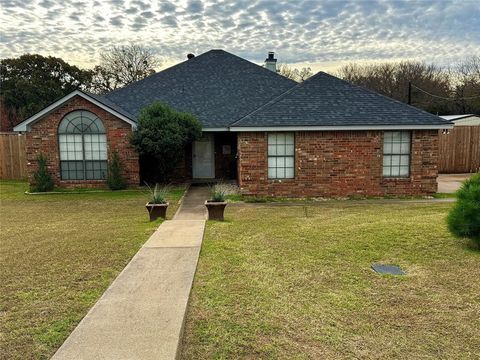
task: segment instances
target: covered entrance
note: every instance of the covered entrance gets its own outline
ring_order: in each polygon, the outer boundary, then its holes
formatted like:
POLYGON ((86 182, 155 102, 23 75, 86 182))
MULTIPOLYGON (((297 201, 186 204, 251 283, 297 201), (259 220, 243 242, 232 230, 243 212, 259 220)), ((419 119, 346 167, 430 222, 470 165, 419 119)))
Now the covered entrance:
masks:
POLYGON ((192 171, 191 175, 193 180, 211 179, 220 180, 232 180, 236 179, 237 171, 236 155, 237 149, 237 134, 225 132, 204 132, 203 137, 192 144, 191 154, 192 163, 191 167, 192 171))
POLYGON ((213 134, 209 133, 204 133, 201 139, 198 140, 193 143, 192 156, 192 175, 193 179, 211 179, 215 178, 215 163, 214 140, 213 134))

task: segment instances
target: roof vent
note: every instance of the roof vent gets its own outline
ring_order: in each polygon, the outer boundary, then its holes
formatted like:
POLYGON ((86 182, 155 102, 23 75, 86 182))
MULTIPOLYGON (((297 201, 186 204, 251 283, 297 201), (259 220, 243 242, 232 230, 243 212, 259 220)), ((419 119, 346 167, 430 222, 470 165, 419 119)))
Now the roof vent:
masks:
POLYGON ((265 61, 264 67, 274 72, 277 72, 276 63, 277 63, 277 59, 275 59, 274 54, 274 52, 268 52, 268 56, 266 60, 265 61))
POLYGON ((187 55, 187 59, 191 59, 195 57, 196 56, 192 53, 188 53, 187 55))

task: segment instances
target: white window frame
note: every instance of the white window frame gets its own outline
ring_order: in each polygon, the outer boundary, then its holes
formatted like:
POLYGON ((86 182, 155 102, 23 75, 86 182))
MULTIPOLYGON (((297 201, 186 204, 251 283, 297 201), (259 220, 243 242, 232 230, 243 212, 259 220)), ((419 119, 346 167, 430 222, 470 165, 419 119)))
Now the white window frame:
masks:
POLYGON ((267 176, 269 180, 274 180, 295 179, 295 132, 267 132, 267 176))
POLYGON ((412 131, 385 131, 383 139, 383 151, 382 172, 383 178, 409 178, 411 173, 411 158, 412 136, 412 131))

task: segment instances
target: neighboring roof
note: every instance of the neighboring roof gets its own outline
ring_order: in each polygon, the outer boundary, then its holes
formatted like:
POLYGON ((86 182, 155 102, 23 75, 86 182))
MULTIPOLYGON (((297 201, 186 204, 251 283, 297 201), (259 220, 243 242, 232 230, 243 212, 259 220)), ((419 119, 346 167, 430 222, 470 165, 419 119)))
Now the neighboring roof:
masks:
POLYGON ((116 90, 105 95, 107 99, 119 105, 128 112, 137 116, 142 108, 156 100, 166 103, 179 111, 185 111, 194 114, 201 122, 204 128, 226 128, 231 124, 297 84, 297 83, 278 74, 223 50, 211 50, 198 56, 169 68, 123 88, 116 90))
POLYGON ((13 131, 27 131, 29 125, 39 120, 50 113, 75 96, 79 96, 89 101, 117 117, 135 127, 136 123, 133 116, 112 102, 97 95, 83 92, 79 90, 76 90, 56 101, 39 112, 28 118, 14 127, 13 131))
POLYGON ((309 129, 320 128, 331 129, 347 127, 352 129, 377 128, 447 128, 452 127, 451 123, 439 117, 361 87, 354 85, 323 72, 319 73, 285 92, 258 109, 231 125, 231 129, 239 131, 248 129, 275 128, 287 129, 288 127, 309 129))
POLYGON ((443 118, 451 121, 456 126, 476 126, 480 125, 480 116, 473 114, 467 114, 463 115, 450 115, 440 116, 443 118))
POLYGON ((460 114, 458 115, 440 115, 440 117, 446 120, 451 121, 467 118, 472 117, 478 117, 474 114, 460 114))

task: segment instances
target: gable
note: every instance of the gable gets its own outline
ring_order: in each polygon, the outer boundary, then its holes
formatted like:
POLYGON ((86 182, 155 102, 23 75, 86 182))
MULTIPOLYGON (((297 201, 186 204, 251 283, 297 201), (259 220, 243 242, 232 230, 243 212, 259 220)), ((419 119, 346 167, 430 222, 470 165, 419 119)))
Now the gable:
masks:
POLYGON ((42 119, 75 97, 78 96, 90 102, 129 124, 134 128, 136 123, 132 116, 115 104, 97 95, 89 94, 83 92, 79 90, 76 90, 58 100, 32 116, 15 126, 13 130, 15 131, 22 132, 29 131, 29 127, 36 122, 42 119))

